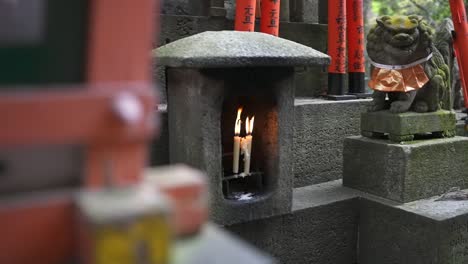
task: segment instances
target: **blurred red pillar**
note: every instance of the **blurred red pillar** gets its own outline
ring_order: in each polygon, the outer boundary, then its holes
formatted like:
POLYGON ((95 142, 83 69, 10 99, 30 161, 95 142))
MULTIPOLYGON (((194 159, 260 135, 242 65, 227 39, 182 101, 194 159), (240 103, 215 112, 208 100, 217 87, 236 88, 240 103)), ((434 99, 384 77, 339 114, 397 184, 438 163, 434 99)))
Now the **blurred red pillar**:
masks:
POLYGON ((461 83, 464 91, 464 95, 465 107, 468 108, 468 85, 467 81, 468 75, 468 23, 467 19, 465 6, 463 0, 450 0, 450 5, 455 31, 454 46, 457 59, 460 70, 461 83))
POLYGON ((348 42, 348 66, 349 94, 361 94, 365 93, 365 71, 364 48, 364 27, 363 4, 363 0, 347 0, 346 6, 347 8, 347 36, 348 42))
POLYGON ((346 14, 346 0, 328 0, 328 54, 331 58, 331 63, 328 69, 328 95, 345 95, 345 90, 346 62, 346 41, 347 43, 346 30, 347 21, 346 14))

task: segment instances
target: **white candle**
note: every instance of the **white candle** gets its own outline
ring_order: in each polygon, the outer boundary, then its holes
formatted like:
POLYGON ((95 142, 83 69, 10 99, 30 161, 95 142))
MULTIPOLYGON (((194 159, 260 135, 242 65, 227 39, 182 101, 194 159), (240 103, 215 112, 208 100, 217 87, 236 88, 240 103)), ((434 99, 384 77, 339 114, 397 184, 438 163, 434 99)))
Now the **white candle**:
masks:
POLYGON ((247 116, 246 123, 246 131, 247 135, 243 140, 244 161, 244 173, 246 174, 250 174, 251 154, 253 137, 252 134, 253 131, 254 117, 249 121, 249 119, 247 116))
POLYGON ((240 147, 241 137, 236 135, 235 137, 234 135, 234 141, 233 158, 233 173, 237 174, 239 171, 239 165, 240 147))
POLYGON ((237 174, 238 172, 239 174, 239 161, 240 151, 241 139, 240 135, 241 125, 240 115, 241 117, 242 108, 239 108, 238 111, 235 126, 235 132, 233 150, 233 173, 237 174))
POLYGON ((245 174, 249 174, 250 172, 251 154, 251 149, 252 137, 251 135, 247 135, 243 140, 244 146, 243 150, 244 152, 244 172, 245 174))

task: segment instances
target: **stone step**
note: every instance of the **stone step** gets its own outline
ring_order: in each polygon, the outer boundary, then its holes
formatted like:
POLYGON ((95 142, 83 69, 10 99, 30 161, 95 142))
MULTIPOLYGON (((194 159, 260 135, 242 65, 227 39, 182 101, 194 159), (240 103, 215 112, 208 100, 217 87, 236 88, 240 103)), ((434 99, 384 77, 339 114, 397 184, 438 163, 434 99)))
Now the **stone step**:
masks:
POLYGON ((447 201, 436 201, 442 196, 435 196, 431 198, 402 204, 342 186, 341 180, 293 189, 293 211, 289 214, 224 227, 249 242, 279 259, 281 263, 360 264, 461 264, 468 263, 468 200, 462 201, 451 200, 447 201))
POLYGON ((359 264, 391 264, 395 263, 404 264, 461 264, 468 263, 468 201, 436 201, 439 196, 404 204, 398 204, 380 199, 361 199, 359 217, 359 264))
MULTIPOLYGON (((365 111, 370 103, 370 99, 364 99, 344 101, 332 101, 320 99, 302 98, 296 98, 295 103, 294 142, 294 187, 301 187, 337 179, 341 178, 342 172, 342 164, 343 142, 346 137, 354 135, 359 135, 360 114, 365 111)), ((168 145, 169 139, 167 121, 167 113, 165 105, 161 105, 159 111, 161 114, 161 129, 159 138, 151 145, 151 166, 169 164, 169 149, 168 145)))
POLYGON ((356 252, 358 237, 359 192, 341 186, 341 180, 326 183, 294 189, 293 196, 293 211, 289 214, 228 226, 226 228, 248 242, 279 259, 281 263, 307 264, 311 263, 330 264, 356 264, 357 256, 356 252))

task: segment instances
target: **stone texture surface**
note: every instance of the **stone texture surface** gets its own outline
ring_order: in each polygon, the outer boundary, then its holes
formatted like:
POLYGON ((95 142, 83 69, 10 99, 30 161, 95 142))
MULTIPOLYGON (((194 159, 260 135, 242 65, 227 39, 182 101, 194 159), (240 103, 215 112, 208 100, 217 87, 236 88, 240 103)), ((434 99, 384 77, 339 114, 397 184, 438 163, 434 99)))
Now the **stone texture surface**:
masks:
POLYGON ((456 129, 457 136, 461 136, 468 137, 468 132, 465 128, 465 126, 466 126, 464 121, 460 122, 457 122, 456 129))
POLYGON ((167 105, 160 105, 158 111, 160 118, 160 127, 159 125, 160 130, 158 136, 154 138, 150 145, 149 149, 150 155, 150 166, 156 166, 165 165, 169 164, 169 137, 168 124, 167 105))
POLYGON ((160 4, 161 4, 161 14, 178 15, 204 16, 209 15, 210 0, 162 0, 160 4))
POLYGON ((435 201, 435 197, 401 205, 397 205, 383 201, 377 201, 362 199, 360 207, 359 238, 359 264, 391 264, 395 263, 404 264, 461 264, 468 263, 468 201, 435 201))
POLYGON ((294 187, 300 187, 338 179, 342 176, 343 143, 346 137, 360 134, 360 116, 362 112, 366 111, 367 107, 371 104, 371 100, 332 101, 319 99, 296 99, 295 104, 294 137, 294 187))
POLYGON ((291 264, 352 264, 356 263, 358 208, 359 202, 356 193, 349 189, 341 187, 341 180, 328 183, 295 189, 293 199, 293 209, 292 213, 265 219, 225 227, 230 231, 238 235, 242 238, 279 259, 280 263, 291 264))
POLYGON ((303 1, 303 21, 307 23, 318 23, 319 21, 319 0, 297 0, 299 1, 303 1))
POLYGON ((328 24, 328 0, 318 0, 318 22, 321 24, 328 24))
POLYGON ((468 186, 468 139, 463 137, 457 137, 445 139, 437 139, 416 141, 408 144, 394 144, 386 140, 378 140, 361 137, 351 137, 346 139, 344 143, 343 182, 345 186, 358 189, 378 196, 401 202, 407 202, 425 198, 444 193, 452 187, 468 188, 468 186))
POLYGON ((226 18, 230 20, 234 20, 235 16, 236 0, 225 0, 225 5, 224 5, 226 9, 227 15, 226 13, 226 18))
POLYGON ((457 123, 456 127, 457 135, 460 136, 468 136, 468 132, 465 128, 465 123, 466 123, 464 119, 468 117, 467 116, 466 114, 461 112, 462 111, 457 111, 456 113, 457 119, 457 123))
MULTIPOLYGON (((270 68, 208 69, 203 70, 170 68, 168 72, 168 103, 170 143, 170 163, 182 162, 207 172, 210 183, 212 218, 215 222, 222 224, 232 224, 291 212, 293 165, 292 155, 294 110, 293 83, 293 68, 270 68), (245 202, 234 202, 225 200, 222 190, 222 178, 223 174, 221 136, 221 118, 224 99, 229 94, 248 95, 274 95, 278 120, 275 124, 278 137, 270 142, 264 150, 268 151, 265 171, 268 172, 271 189, 268 194, 259 198, 245 202)), ((268 138, 272 132, 266 131, 261 136, 268 138)))
POLYGON ((436 112, 422 113, 409 112, 398 114, 394 114, 387 111, 383 111, 363 113, 361 117, 361 130, 369 132, 389 133, 391 139, 392 136, 404 136, 432 132, 450 132, 453 136, 455 133, 456 117, 454 112, 440 110, 436 112))
POLYGON ((329 56, 311 48, 288 40, 257 32, 223 31, 208 31, 179 40, 165 45, 155 50, 153 54, 158 59, 160 65, 174 67, 210 68, 221 67, 277 66, 281 67, 292 66, 301 66, 324 65, 328 64, 330 60, 329 56))

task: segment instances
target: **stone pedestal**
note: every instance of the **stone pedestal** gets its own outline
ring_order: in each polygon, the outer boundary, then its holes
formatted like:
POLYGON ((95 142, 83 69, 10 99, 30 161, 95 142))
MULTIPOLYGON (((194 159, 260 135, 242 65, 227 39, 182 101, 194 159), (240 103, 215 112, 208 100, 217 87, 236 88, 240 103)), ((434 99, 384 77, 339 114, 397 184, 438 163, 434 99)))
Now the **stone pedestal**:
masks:
POLYGON ((425 198, 444 193, 452 187, 468 188, 468 138, 462 137, 416 141, 406 144, 396 144, 385 140, 371 139, 363 137, 351 137, 346 139, 344 143, 343 185, 399 202, 407 202, 425 198))
POLYGON ((436 112, 422 113, 409 112, 398 114, 393 114, 387 110, 385 111, 363 113, 361 117, 361 132, 363 136, 370 137, 380 137, 387 134, 390 140, 395 142, 410 141, 414 139, 416 134, 424 134, 431 133, 435 137, 451 137, 455 136, 456 132, 455 130, 456 120, 455 112, 441 110, 436 112))

